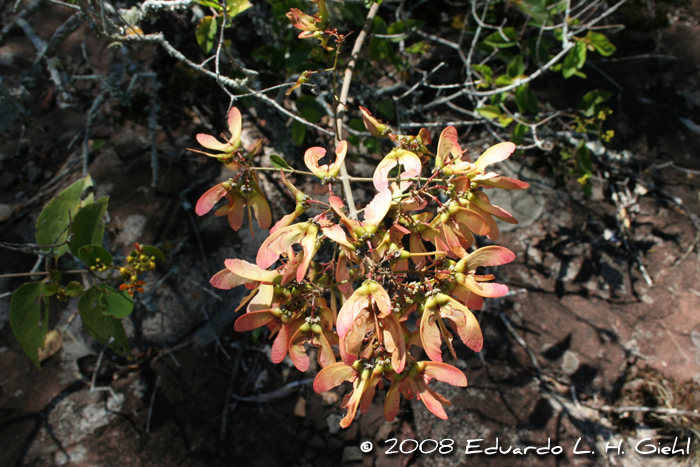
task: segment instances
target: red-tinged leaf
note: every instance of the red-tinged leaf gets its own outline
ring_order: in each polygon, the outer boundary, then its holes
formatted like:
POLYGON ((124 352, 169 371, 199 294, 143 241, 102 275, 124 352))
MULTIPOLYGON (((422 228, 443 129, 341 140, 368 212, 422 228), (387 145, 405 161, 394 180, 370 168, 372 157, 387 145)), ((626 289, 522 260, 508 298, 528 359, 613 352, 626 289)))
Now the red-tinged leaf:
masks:
POLYGON ((305 237, 300 241, 304 254, 304 258, 297 271, 297 282, 302 282, 305 276, 311 261, 315 255, 316 251, 316 244, 318 229, 313 223, 308 228, 305 237))
POLYGON ((270 310, 263 310, 242 314, 236 321, 233 328, 238 332, 243 332, 252 330, 263 326, 276 319, 270 310))
POLYGON ((421 128, 418 134, 418 138, 420 138, 422 144, 425 145, 432 144, 432 139, 429 131, 425 128, 421 128))
POLYGON ((478 352, 483 348, 483 335, 479 324, 472 312, 454 299, 450 299, 449 304, 445 307, 450 307, 457 313, 463 313, 464 319, 456 329, 456 330, 464 344, 473 351, 478 352))
POLYGON ((337 243, 345 246, 354 249, 354 247, 350 242, 346 235, 344 230, 338 225, 332 223, 324 218, 317 219, 321 227, 323 234, 331 240, 337 243))
POLYGON ((249 200, 251 206, 260 228, 265 230, 270 228, 272 217, 270 206, 264 196, 256 192, 249 200))
MULTIPOLYGON (((219 153, 214 154, 199 150, 200 149, 188 148, 186 150, 190 151, 208 156, 209 157, 218 158, 222 156, 222 155, 223 154, 219 153)), ((231 165, 234 164, 237 166, 239 164, 231 163, 231 165)), ((237 170, 237 168, 233 169, 231 170, 237 170)), ((207 136, 209 135, 204 135, 207 136)))
MULTIPOLYGON (((409 237, 409 245, 411 253, 427 253, 427 250, 424 245, 419 233, 415 232, 412 232, 409 237)), ((420 269, 428 263, 428 260, 426 256, 414 256, 410 259, 415 263, 416 269, 420 269)))
MULTIPOLYGON (((326 150, 321 147, 313 147, 306 150, 304 156, 304 160, 307 167, 311 172, 315 175, 320 178, 324 178, 327 174, 327 170, 325 170, 321 167, 319 167, 318 161, 326 155, 326 150)), ((327 169, 327 165, 322 166, 327 169)))
POLYGON ((258 287, 258 292, 250 301, 247 308, 248 313, 254 312, 271 308, 274 295, 274 286, 269 284, 260 284, 258 287))
POLYGON ((420 392, 420 398, 425 405, 427 409, 440 419, 447 420, 448 418, 443 406, 443 402, 437 398, 437 394, 430 389, 426 386, 423 391, 420 392))
POLYGON ((475 212, 483 217, 486 222, 488 226, 488 232, 487 237, 494 241, 498 240, 500 233, 497 225, 495 221, 491 215, 476 205, 475 203, 471 202, 468 208, 471 211, 475 212))
POLYGON ((285 285, 289 284, 292 280, 296 279, 296 275, 298 270, 304 262, 304 251, 302 251, 298 254, 291 257, 283 274, 281 285, 285 285))
POLYGON ((379 283, 372 281, 367 281, 366 283, 368 286, 371 295, 375 305, 380 312, 378 316, 380 318, 384 318, 391 313, 391 300, 387 292, 379 283))
POLYGON ((487 283, 475 281, 472 277, 465 275, 461 284, 473 292, 483 297, 492 298, 504 296, 508 291, 508 287, 506 285, 497 283, 487 283))
POLYGON ((461 258, 466 257, 468 254, 464 247, 462 245, 459 238, 454 231, 452 226, 447 223, 442 224, 443 228, 443 234, 448 246, 448 250, 453 253, 456 257, 461 258))
POLYGON ((252 282, 233 273, 227 269, 223 269, 211 277, 210 284, 214 287, 219 289, 228 290, 243 284, 252 282))
POLYGON ((364 391, 366 386, 367 380, 363 380, 361 381, 356 381, 354 391, 351 393, 349 398, 348 398, 346 406, 348 410, 344 418, 341 420, 340 425, 343 428, 347 428, 351 424, 354 419, 362 397, 364 391))
POLYGON ((344 140, 339 142, 336 148, 336 159, 331 165, 325 164, 319 166, 318 161, 326 155, 326 149, 319 147, 314 147, 307 149, 304 156, 304 160, 307 167, 315 175, 322 179, 330 177, 337 177, 341 166, 345 158, 347 150, 347 141, 344 140))
POLYGON ((322 333, 316 336, 316 339, 320 345, 318 351, 318 361, 320 365, 324 368, 330 366, 336 362, 334 353, 331 347, 332 343, 328 339, 328 335, 336 336, 335 334, 329 331, 324 330, 322 333))
MULTIPOLYGON (((420 175, 422 166, 420 160, 417 155, 409 151, 401 149, 394 149, 379 163, 375 170, 373 177, 374 187, 380 192, 389 188, 389 172, 400 163, 404 166, 405 170, 401 174, 401 179, 415 178, 420 175)), ((412 182, 401 182, 400 189, 402 191, 406 189, 412 182)))
POLYGON ((223 262, 229 271, 250 281, 264 282, 271 283, 280 275, 276 272, 263 269, 256 265, 240 259, 227 259, 223 262))
POLYGON ((517 256, 510 250, 504 247, 492 245, 480 248, 472 253, 464 259, 464 271, 476 271, 477 267, 481 267, 496 266, 512 262, 517 256))
POLYGON ((420 325, 422 346, 429 358, 434 361, 442 362, 441 341, 442 343, 441 335, 436 322, 436 307, 425 309, 420 325))
POLYGON ((210 150, 219 151, 223 153, 231 153, 235 148, 229 142, 223 143, 213 136, 201 133, 196 135, 196 139, 201 145, 210 150))
POLYGON ((457 212, 451 216, 460 223, 464 225, 472 232, 478 235, 486 236, 489 232, 488 224, 484 217, 477 213, 464 208, 458 208, 457 212))
POLYGON ((368 308, 363 308, 354 319, 351 327, 347 333, 340 338, 340 342, 341 356, 346 364, 351 365, 358 357, 362 348, 363 341, 367 332, 374 327, 374 322, 371 316, 368 308))
POLYGON ((218 201, 225 196, 232 188, 225 188, 222 183, 211 188, 200 197, 195 208, 196 215, 202 216, 209 212, 218 201))
MULTIPOLYGON (((252 289, 252 290, 248 295, 241 300, 240 304, 236 307, 235 312, 237 312, 249 304, 250 301, 258 294, 260 290, 258 286, 252 289)), ((249 284, 252 285, 254 284, 249 284)))
POLYGON ((391 205, 392 199, 392 193, 388 188, 377 193, 371 202, 366 206, 364 214, 366 224, 377 226, 379 225, 386 215, 391 205))
POLYGON ((488 213, 501 218, 512 218, 512 215, 503 209, 495 205, 491 204, 486 194, 482 192, 477 192, 477 196, 471 201, 475 204, 481 209, 488 213))
POLYGON ((282 218, 271 228, 269 233, 272 234, 281 228, 289 226, 297 216, 296 211, 286 215, 282 218))
POLYGON ((232 107, 228 115, 228 128, 231 135, 230 142, 234 148, 240 147, 240 143, 242 127, 242 119, 240 111, 236 107, 232 107))
POLYGON ((369 296, 369 288, 364 284, 356 290, 355 290, 351 297, 347 300, 339 312, 337 317, 336 328, 338 334, 341 339, 345 336, 350 329, 353 322, 362 309, 370 306, 369 296))
POLYGON ((303 332, 299 328, 291 338, 289 344, 289 354, 292 361, 297 369, 302 372, 306 372, 309 368, 310 364, 310 360, 306 352, 304 345, 309 339, 308 332, 303 332))
POLYGON ((320 393, 328 391, 340 385, 345 381, 353 382, 358 376, 356 371, 350 366, 346 365, 342 362, 337 362, 322 369, 317 375, 314 380, 313 387, 316 393, 320 393))
POLYGON ((277 261, 282 253, 286 252, 288 248, 302 239, 311 224, 307 222, 288 226, 278 230, 267 238, 260 247, 257 255, 256 262, 260 267, 265 268, 269 267, 277 261))
POLYGON ((369 110, 361 106, 359 106, 362 116, 363 122, 366 128, 374 138, 375 137, 379 138, 387 136, 390 132, 391 134, 391 129, 385 124, 381 123, 381 121, 373 117, 369 110))
POLYGON ((423 362, 425 366, 423 372, 428 381, 433 378, 449 384, 453 386, 466 387, 467 385, 467 378, 461 370, 445 363, 431 362, 425 361, 427 362, 423 362))
POLYGON ((406 347, 403 330, 400 324, 394 314, 391 313, 383 319, 383 330, 384 344, 386 349, 391 355, 392 366, 395 372, 400 373, 403 371, 406 363, 406 347))
POLYGON ((462 150, 458 142, 458 132, 454 126, 449 126, 442 131, 440 137, 436 156, 437 156, 439 162, 446 163, 451 160, 450 156, 451 154, 456 156, 461 154, 462 150))
POLYGON ((282 362, 287 354, 289 345, 289 326, 285 324, 282 324, 275 340, 273 343, 271 350, 271 361, 276 364, 278 364, 282 362))
POLYGON ((382 372, 375 368, 369 380, 366 382, 364 391, 360 400, 360 414, 366 414, 370 409, 372 400, 376 392, 376 388, 377 384, 381 382, 382 376, 382 372))
MULTIPOLYGON (((347 264, 347 256, 344 254, 340 254, 338 260, 336 270, 336 282, 350 281, 350 276, 347 264)), ((351 296, 353 292, 352 284, 351 282, 347 282, 337 286, 340 291, 346 299, 351 296)))
POLYGON ((236 196, 232 198, 231 203, 231 207, 228 213, 228 218, 230 226, 233 230, 238 231, 241 227, 243 222, 244 214, 245 200, 241 197, 236 196))
POLYGON ((387 421, 392 422, 395 418, 399 410, 400 406, 400 394, 399 387, 402 380, 398 379, 395 377, 392 381, 391 386, 387 392, 385 399, 384 406, 384 415, 387 421))
POLYGON ((475 163, 477 167, 477 170, 482 171, 489 165, 505 160, 515 151, 516 145, 511 142, 503 142, 493 146, 488 149, 479 157, 475 163))
POLYGON ((286 13, 286 15, 293 26, 300 30, 305 31, 318 31, 319 29, 316 23, 320 20, 314 16, 309 15, 303 12, 297 8, 291 8, 289 12, 286 13))
POLYGON ((469 291, 466 298, 465 302, 465 306, 472 310, 480 310, 483 305, 483 297, 480 296, 470 291, 469 291))
POLYGON ((483 176, 474 177, 473 181, 480 186, 484 186, 486 188, 494 188, 514 190, 524 189, 529 188, 529 184, 519 180, 504 176, 500 176, 490 173, 483 176))

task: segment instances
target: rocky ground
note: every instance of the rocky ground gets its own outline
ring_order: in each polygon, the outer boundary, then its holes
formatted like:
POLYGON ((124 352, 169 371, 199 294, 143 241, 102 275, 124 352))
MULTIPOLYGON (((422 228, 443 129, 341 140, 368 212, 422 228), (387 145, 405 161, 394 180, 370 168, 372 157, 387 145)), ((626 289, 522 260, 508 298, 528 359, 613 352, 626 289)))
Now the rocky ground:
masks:
MULTIPOLYGON (((110 195, 108 232, 113 251, 125 250, 135 241, 163 246, 168 264, 152 276, 127 326, 138 357, 130 363, 106 353, 96 372, 100 350, 74 321, 60 351, 36 371, 14 339, 7 320, 8 294, 22 282, 0 278, 0 465, 267 466, 546 466, 694 464, 689 456, 675 458, 603 454, 605 444, 678 436, 699 429, 697 417, 642 414, 614 409, 629 405, 700 410, 700 221, 700 158, 700 26, 687 11, 679 16, 671 11, 671 25, 631 29, 617 38, 619 60, 595 63, 602 73, 589 77, 616 94, 613 123, 617 136, 609 150, 598 155, 602 170, 596 175, 592 197, 586 199, 574 180, 563 181, 530 155, 499 167, 532 184, 530 191, 493 200, 522 221, 498 241, 515 252, 518 260, 493 272, 512 289, 504 299, 489 301, 477 315, 487 342, 479 355, 461 347, 456 364, 470 379, 466 389, 437 384, 435 389, 454 402, 447 421, 436 420, 420 402, 404 403, 395 423, 383 419, 380 392, 370 410, 346 430, 338 429, 345 386, 325 394, 314 394, 307 378, 287 363, 272 365, 267 342, 235 333, 231 326, 242 291, 212 291, 207 282, 228 257, 252 259, 266 232, 232 232, 223 219, 195 218, 192 207, 200 193, 223 177, 208 162, 187 152, 198 117, 183 116, 174 134, 160 130, 157 139, 161 155, 159 185, 152 191, 148 128, 119 115, 95 125, 92 136, 105 144, 89 166, 99 194, 110 195), (497 439, 502 447, 562 445, 561 456, 465 455, 468 439, 482 439, 490 447, 497 439), (455 440, 450 454, 386 454, 395 440, 455 440), (371 440, 375 449, 363 455, 359 444, 371 440), (578 449, 597 453, 573 455, 578 440, 578 449)), ((19 158, 14 123, 0 121, 1 204, 11 210, 0 226, 3 241, 32 241, 33 221, 48 197, 78 175, 79 153, 50 164, 54 145, 67 145, 86 119, 70 109, 48 108, 40 124, 27 128, 26 140, 41 141, 33 159, 19 158)), ((3 250, 2 272, 29 271, 35 258, 3 250)), ((271 124, 246 127, 247 144, 259 135, 272 147, 276 129, 271 124)), ((18 56, 30 49, 25 40, 7 40, 0 53, 18 56)), ((264 187, 278 210, 288 208, 283 192, 264 180, 264 187)), ((66 323, 77 307, 71 301, 52 315, 52 326, 66 323)), ((96 67, 107 64, 106 52, 87 46, 96 67)), ((571 90, 564 87, 549 94, 554 101, 571 90)), ((361 174, 367 167, 351 163, 349 172, 361 174)), ((2 65, 9 75, 17 65, 2 65)), ((79 39, 64 46, 81 48, 79 39)))

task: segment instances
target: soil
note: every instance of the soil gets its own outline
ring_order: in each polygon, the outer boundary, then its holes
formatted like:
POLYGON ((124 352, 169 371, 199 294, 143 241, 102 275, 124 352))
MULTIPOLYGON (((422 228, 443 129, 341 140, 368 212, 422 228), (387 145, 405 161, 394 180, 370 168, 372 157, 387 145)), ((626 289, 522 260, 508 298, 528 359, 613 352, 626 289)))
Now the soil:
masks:
MULTIPOLYGON (((617 58, 596 62, 586 85, 613 91, 611 124, 616 134, 608 153, 601 155, 591 198, 585 198, 575 180, 560 177, 541 163, 543 156, 531 153, 505 167, 533 185, 526 198, 499 200, 499 205, 522 209, 520 228, 504 232, 498 243, 515 251, 517 260, 492 272, 512 290, 504 299, 488 301, 477 315, 485 335, 485 349, 477 355, 461 346, 455 363, 470 379, 466 389, 437 384, 434 389, 453 401, 447 422, 436 419, 419 401, 404 401, 396 421, 387 423, 382 413, 383 388, 369 410, 344 431, 338 428, 345 385, 325 394, 315 394, 307 379, 315 373, 300 374, 289 361, 276 366, 269 361, 269 343, 259 336, 236 334, 231 326, 242 291, 211 291, 207 281, 229 257, 253 258, 266 232, 231 232, 224 219, 193 218, 192 206, 203 191, 225 177, 204 158, 187 152, 197 131, 205 131, 223 111, 195 99, 190 107, 173 110, 173 120, 156 132, 160 162, 158 186, 151 187, 149 124, 113 102, 103 107, 90 135, 94 154, 89 169, 100 195, 110 195, 108 234, 111 249, 127 254, 134 241, 162 245, 170 264, 151 278, 127 326, 137 355, 132 363, 106 352, 96 372, 99 350, 75 321, 61 351, 35 369, 13 337, 7 319, 9 295, 0 300, 0 465, 33 466, 311 466, 551 466, 634 465, 635 456, 573 455, 573 449, 596 451, 601 441, 634 440, 664 432, 658 418, 639 418, 637 424, 623 424, 632 414, 610 414, 600 407, 658 402, 640 398, 651 371, 663 387, 700 388, 700 251, 698 247, 700 194, 700 28, 695 10, 660 2, 654 17, 670 15, 670 24, 641 14, 628 30, 616 34, 617 58), (561 456, 465 455, 468 439, 482 439, 491 447, 497 438, 502 446, 563 446, 561 456), (455 440, 450 454, 387 454, 395 440, 455 440), (636 197, 622 214, 613 200, 613 188, 620 195, 636 197), (372 441, 374 450, 363 454, 359 446, 372 441), (630 223, 626 243, 618 226, 630 223), (630 157, 625 162, 615 159, 626 149, 630 157), (100 390, 90 391, 93 375, 100 390)), ((0 118, 0 203, 13 211, 0 226, 0 241, 32 242, 34 219, 52 194, 80 176, 80 141, 69 153, 64 150, 86 122, 85 113, 54 105, 56 88, 47 88, 43 110, 20 136, 20 125, 5 107, 0 118)), ((119 61, 115 51, 92 39, 84 24, 62 44, 63 53, 81 63, 83 43, 96 73, 119 61)), ((23 73, 35 51, 21 33, 14 33, 0 45, 1 73, 9 78, 23 73)), ((266 145, 274 146, 278 122, 255 108, 258 126, 246 115, 245 144, 263 136, 266 145)), ((44 41, 69 16, 59 6, 43 8, 31 21, 44 41)), ((555 103, 580 94, 580 82, 552 77, 538 91, 555 103)), ((35 260, 33 256, 3 250, 1 273, 30 271, 35 260)), ((262 180, 277 214, 290 208, 290 200, 270 182, 262 180)), ((74 300, 52 313, 51 326, 65 323, 77 307, 74 300)), ((698 413, 697 399, 679 396, 671 406, 698 413)), ((142 64, 160 60, 153 47, 137 49, 142 64)), ((0 295, 22 284, 19 279, 0 279, 0 295)), ((670 465, 671 459, 643 457, 638 465, 670 465)), ((350 163, 350 172, 362 173, 362 163, 350 163)), ((88 83, 75 86, 85 93, 97 85, 88 83)), ((176 108, 181 101, 176 97, 164 105, 176 108)), ((633 18, 634 3, 624 17, 633 18)))

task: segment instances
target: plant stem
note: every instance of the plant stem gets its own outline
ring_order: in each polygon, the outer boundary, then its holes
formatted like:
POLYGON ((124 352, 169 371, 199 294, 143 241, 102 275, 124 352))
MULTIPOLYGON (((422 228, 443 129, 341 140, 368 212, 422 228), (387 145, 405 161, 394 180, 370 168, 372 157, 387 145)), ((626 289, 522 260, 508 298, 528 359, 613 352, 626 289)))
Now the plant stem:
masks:
MULTIPOLYGON (((370 27, 379 8, 379 3, 373 3, 368 12, 364 25, 355 42, 351 54, 351 59, 345 71, 343 79, 343 84, 336 109, 335 125, 334 131, 335 135, 334 139, 336 147, 340 141, 342 133, 342 121, 347 109, 347 99, 353 72, 357 62, 358 57, 368 33, 370 27)), ((349 207, 351 219, 357 219, 357 212, 350 184, 350 178, 344 161, 340 168, 341 178, 345 195, 349 207)))
MULTIPOLYGON (((25 277, 39 275, 50 275, 50 273, 45 271, 39 271, 35 272, 21 273, 16 273, 6 274, 0 275, 0 278, 4 278, 25 277)), ((77 274, 91 272, 87 270, 71 270, 67 271, 62 271, 62 274, 77 274)))

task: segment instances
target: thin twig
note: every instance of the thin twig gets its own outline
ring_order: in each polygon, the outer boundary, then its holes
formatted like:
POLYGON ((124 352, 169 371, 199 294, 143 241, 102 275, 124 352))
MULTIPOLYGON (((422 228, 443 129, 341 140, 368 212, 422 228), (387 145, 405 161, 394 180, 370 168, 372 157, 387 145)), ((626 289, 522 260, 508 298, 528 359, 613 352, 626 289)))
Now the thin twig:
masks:
MULTIPOLYGON (((365 22, 361 31, 357 37, 351 52, 351 58, 344 72, 343 82, 336 112, 336 118, 334 126, 334 137, 335 145, 339 144, 342 136, 342 124, 343 118, 347 110, 347 100, 354 70, 361 50, 377 12, 379 8, 379 3, 373 3, 368 12, 365 22)), ((355 204, 351 186, 348 178, 349 176, 345 162, 344 160, 340 168, 341 178, 343 185, 343 190, 348 204, 350 217, 356 219, 357 217, 357 209, 355 204)))
POLYGON ((219 449, 220 459, 223 461, 226 457, 226 436, 230 405, 230 401, 232 397, 235 383, 241 364, 242 359, 244 352, 244 346, 240 346, 232 369, 222 412, 222 417, 219 436, 219 449))
POLYGON ((147 417, 146 433, 150 433, 150 428, 152 417, 152 413, 158 386, 160 382, 162 375, 163 371, 167 368, 167 361, 163 367, 160 371, 156 380, 150 402, 147 417))
POLYGON ((659 408, 642 406, 642 407, 627 406, 619 407, 614 407, 605 405, 599 408, 588 406, 586 407, 592 408, 599 411, 619 413, 630 412, 659 413, 659 414, 674 415, 696 418, 700 418, 700 413, 686 410, 681 410, 674 408, 659 408))

